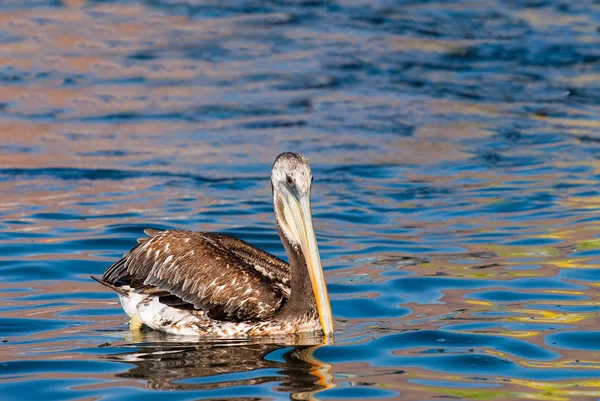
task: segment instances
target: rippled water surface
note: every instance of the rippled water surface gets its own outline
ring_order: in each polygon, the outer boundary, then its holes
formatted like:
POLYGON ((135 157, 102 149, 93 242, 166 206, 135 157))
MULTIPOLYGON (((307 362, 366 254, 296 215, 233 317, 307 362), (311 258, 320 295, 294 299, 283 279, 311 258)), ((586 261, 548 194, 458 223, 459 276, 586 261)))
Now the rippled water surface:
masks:
POLYGON ((2 400, 395 399, 600 399, 600 2, 596 1, 525 0, 499 1, 201 1, 191 0, 101 1, 65 0, 20 2, 0 1, 0 390, 2 400), (293 344, 285 340, 193 342, 152 332, 133 339, 115 295, 91 280, 133 245, 146 227, 216 231, 235 235, 279 256, 285 255, 275 230, 268 175, 275 156, 285 149, 305 153, 314 167, 313 213, 337 328, 334 345, 293 344))

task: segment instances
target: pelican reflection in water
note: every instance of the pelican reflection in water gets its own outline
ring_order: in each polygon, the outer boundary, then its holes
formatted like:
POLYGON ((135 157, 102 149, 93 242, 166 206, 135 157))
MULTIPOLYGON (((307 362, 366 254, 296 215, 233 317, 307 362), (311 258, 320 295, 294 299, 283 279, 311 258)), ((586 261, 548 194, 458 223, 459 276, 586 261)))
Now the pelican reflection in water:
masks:
MULTIPOLYGON (((222 339, 220 342, 178 343, 151 342, 141 347, 137 346, 130 352, 107 355, 108 359, 134 365, 127 372, 117 374, 117 377, 145 381, 148 388, 158 390, 177 390, 181 391, 196 390, 223 390, 223 396, 230 397, 229 388, 270 383, 277 384, 276 390, 292 394, 291 399, 314 399, 315 394, 323 390, 336 387, 330 370, 332 365, 321 361, 314 356, 314 351, 321 346, 311 346, 297 345, 292 347, 261 342, 233 342, 222 339), (280 350, 285 350, 280 357, 273 353, 280 350)), ((219 397, 220 393, 213 396, 219 397)))
POLYGON ((96 280, 117 292, 124 310, 131 318, 131 329, 136 330, 143 325, 173 334, 226 337, 297 334, 321 331, 327 338, 333 335, 333 319, 312 220, 310 202, 312 174, 308 161, 304 156, 293 153, 282 153, 274 161, 271 177, 274 209, 279 235, 288 256, 289 264, 239 239, 221 234, 174 230, 161 231, 145 230, 149 237, 138 240, 139 244, 106 270, 102 278, 96 280))

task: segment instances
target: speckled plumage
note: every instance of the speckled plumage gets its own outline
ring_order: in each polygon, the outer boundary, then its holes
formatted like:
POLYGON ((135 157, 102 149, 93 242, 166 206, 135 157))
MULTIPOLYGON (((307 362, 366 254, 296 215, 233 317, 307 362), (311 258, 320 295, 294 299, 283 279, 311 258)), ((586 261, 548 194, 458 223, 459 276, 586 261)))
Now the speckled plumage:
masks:
POLYGON ((176 230, 144 230, 150 237, 140 239, 135 247, 107 269, 102 278, 96 280, 117 292, 124 310, 131 317, 151 328, 175 334, 225 337, 286 334, 302 332, 319 331, 321 327, 313 293, 307 275, 305 258, 299 245, 294 240, 298 235, 295 228, 282 220, 291 216, 285 214, 276 186, 283 182, 290 190, 309 195, 312 174, 304 156, 288 153, 279 156, 274 164, 272 178, 278 230, 290 259, 289 264, 239 239, 221 234, 176 230))

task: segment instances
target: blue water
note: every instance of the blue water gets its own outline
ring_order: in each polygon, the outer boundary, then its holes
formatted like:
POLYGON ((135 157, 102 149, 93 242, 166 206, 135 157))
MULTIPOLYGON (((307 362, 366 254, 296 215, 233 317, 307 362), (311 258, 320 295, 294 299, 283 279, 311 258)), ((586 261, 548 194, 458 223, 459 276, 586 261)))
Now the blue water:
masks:
POLYGON ((323 1, 67 0, 20 2, 0 1, 0 399, 10 400, 389 399, 600 399, 600 3, 596 1, 323 1), (286 340, 192 342, 154 332, 133 339, 115 295, 91 280, 135 244, 145 227, 216 231, 235 235, 281 257, 286 257, 275 230, 268 180, 272 161, 282 151, 300 151, 310 159, 314 171, 313 214, 336 324, 334 345, 296 344, 286 340))

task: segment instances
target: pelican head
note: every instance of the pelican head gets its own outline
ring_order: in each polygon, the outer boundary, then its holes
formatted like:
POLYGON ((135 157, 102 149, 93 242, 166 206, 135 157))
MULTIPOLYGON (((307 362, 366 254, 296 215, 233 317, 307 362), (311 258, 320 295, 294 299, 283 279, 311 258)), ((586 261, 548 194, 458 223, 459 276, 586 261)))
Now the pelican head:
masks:
POLYGON ((302 155, 294 153, 282 153, 276 159, 273 165, 271 178, 273 193, 275 214, 283 234, 294 250, 301 253, 306 263, 310 278, 322 329, 326 336, 331 336, 333 332, 333 321, 327 289, 319 254, 315 233, 313 228, 310 201, 312 174, 307 158, 302 155))

